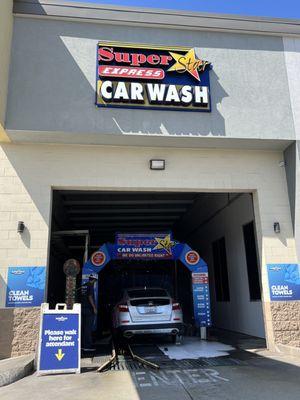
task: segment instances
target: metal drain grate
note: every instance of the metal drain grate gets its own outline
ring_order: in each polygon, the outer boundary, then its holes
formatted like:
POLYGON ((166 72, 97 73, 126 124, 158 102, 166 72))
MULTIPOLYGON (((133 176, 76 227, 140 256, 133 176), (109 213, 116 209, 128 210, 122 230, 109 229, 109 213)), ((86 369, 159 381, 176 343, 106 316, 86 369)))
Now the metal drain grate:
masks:
MULTIPOLYGON (((158 348, 158 346, 150 344, 152 345, 133 345, 132 350, 134 354, 145 360, 158 365, 161 370, 176 370, 196 369, 229 366, 245 366, 250 365, 253 359, 262 359, 262 357, 256 354, 240 349, 236 349, 230 352, 227 356, 219 357, 193 359, 175 360, 171 359, 158 348)), ((136 359, 134 359, 126 351, 122 351, 118 356, 118 362, 113 362, 108 369, 112 371, 122 371, 126 370, 130 371, 149 370, 148 366, 143 364, 136 359)), ((90 363, 86 362, 84 366, 89 368, 93 367, 97 369, 99 366, 104 364, 111 359, 111 355, 104 353, 99 354, 90 359, 90 363)))
MULTIPOLYGON (((160 361, 156 360, 157 364, 159 365, 161 370, 168 369, 196 369, 213 367, 226 366, 243 366, 248 364, 245 360, 241 360, 232 358, 204 358, 206 359, 188 360, 176 360, 160 361)), ((148 367, 135 361, 123 359, 125 360, 119 360, 118 364, 113 365, 110 370, 114 371, 131 370, 129 371, 142 370, 148 370, 148 367)))

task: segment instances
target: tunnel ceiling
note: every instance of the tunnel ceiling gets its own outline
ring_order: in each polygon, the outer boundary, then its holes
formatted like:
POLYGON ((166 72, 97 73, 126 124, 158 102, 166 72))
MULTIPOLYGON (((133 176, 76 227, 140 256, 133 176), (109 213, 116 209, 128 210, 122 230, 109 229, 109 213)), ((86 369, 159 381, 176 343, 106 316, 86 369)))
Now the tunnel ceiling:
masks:
MULTIPOLYGON (((200 223, 201 218, 205 218, 214 210, 208 210, 214 203, 218 208, 221 197, 226 204, 229 198, 227 193, 214 193, 158 192, 112 192, 56 190, 53 193, 53 209, 52 232, 64 230, 89 230, 91 238, 90 245, 96 247, 105 242, 114 242, 115 232, 146 232, 173 231, 178 240, 183 240, 190 228, 196 223, 200 223)), ((81 237, 64 237, 63 242, 71 249, 82 248, 84 243, 81 237)), ((58 248, 61 238, 56 237, 55 243, 58 248)))

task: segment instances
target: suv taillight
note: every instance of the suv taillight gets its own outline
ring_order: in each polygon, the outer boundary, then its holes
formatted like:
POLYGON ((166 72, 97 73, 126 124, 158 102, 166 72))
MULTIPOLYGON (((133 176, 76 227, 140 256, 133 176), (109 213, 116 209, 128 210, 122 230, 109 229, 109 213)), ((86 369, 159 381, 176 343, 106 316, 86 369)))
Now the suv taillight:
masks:
POLYGON ((176 302, 173 302, 172 305, 172 309, 173 311, 177 310, 181 310, 180 304, 176 302))
POLYGON ((119 305, 118 308, 119 312, 128 312, 128 306, 126 305, 119 305))

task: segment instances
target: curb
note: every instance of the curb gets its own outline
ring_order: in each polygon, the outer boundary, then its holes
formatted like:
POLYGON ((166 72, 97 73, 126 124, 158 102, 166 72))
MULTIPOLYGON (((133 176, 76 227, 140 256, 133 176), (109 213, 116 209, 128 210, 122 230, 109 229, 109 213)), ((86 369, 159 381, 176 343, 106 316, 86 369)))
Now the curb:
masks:
POLYGON ((294 347, 286 345, 281 344, 277 344, 276 347, 276 349, 279 353, 288 355, 296 357, 300 357, 300 348, 298 347, 294 347))
POLYGON ((17 381, 27 376, 33 372, 34 366, 34 355, 23 357, 18 357, 0 361, 0 387, 8 385, 17 381))

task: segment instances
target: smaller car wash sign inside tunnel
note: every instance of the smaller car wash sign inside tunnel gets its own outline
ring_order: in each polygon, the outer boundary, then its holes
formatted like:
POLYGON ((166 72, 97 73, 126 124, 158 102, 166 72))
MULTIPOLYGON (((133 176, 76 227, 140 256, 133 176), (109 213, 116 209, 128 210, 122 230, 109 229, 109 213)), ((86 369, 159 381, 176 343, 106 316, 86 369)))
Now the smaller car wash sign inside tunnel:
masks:
POLYGON ((181 251, 181 247, 178 242, 173 240, 171 233, 143 234, 128 234, 116 233, 116 244, 114 248, 114 259, 134 259, 167 260, 167 259, 171 260, 176 259, 179 251, 181 251))
POLYGON ((97 54, 97 86, 96 105, 100 107, 122 107, 167 110, 210 111, 210 95, 209 72, 211 64, 202 58, 195 48, 153 46, 103 41, 98 43, 97 54))

